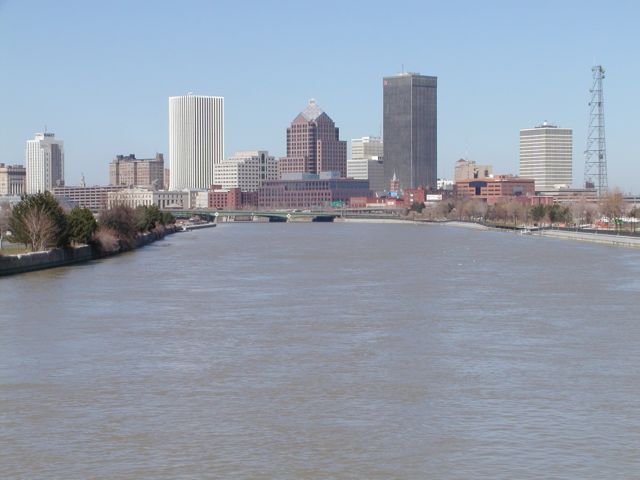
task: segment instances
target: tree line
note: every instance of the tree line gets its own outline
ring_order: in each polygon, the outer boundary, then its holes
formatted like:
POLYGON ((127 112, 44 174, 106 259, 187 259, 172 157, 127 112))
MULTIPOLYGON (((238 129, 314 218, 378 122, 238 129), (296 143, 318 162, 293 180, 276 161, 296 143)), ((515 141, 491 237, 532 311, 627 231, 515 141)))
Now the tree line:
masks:
POLYGON ((536 205, 532 206, 514 199, 489 205, 485 201, 478 199, 446 199, 431 208, 424 208, 424 204, 414 204, 407 210, 409 215, 435 220, 440 219, 480 221, 498 224, 547 224, 554 225, 558 224, 573 225, 593 224, 603 217, 607 218, 610 224, 620 228, 623 217, 634 218, 640 218, 640 208, 627 205, 622 194, 619 190, 613 190, 596 202, 589 202, 582 200, 566 205, 553 204, 549 205, 536 205))
POLYGON ((122 248, 129 248, 133 246, 138 235, 142 233, 155 231, 162 232, 166 225, 175 224, 175 218, 170 212, 163 212, 155 205, 138 207, 134 209, 124 205, 118 205, 100 212, 97 219, 89 209, 78 206, 65 210, 50 192, 25 195, 10 211, 0 209, 0 248, 2 248, 2 240, 6 238, 11 243, 23 244, 32 251, 41 251, 57 247, 66 247, 72 245, 94 245, 106 252, 116 251, 122 248))

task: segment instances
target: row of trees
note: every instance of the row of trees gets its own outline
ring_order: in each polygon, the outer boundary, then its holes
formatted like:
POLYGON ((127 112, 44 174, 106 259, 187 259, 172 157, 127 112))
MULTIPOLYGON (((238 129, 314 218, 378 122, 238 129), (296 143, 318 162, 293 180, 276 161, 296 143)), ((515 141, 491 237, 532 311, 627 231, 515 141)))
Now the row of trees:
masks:
POLYGON ((625 204, 621 191, 615 190, 601 198, 598 203, 582 200, 569 205, 539 205, 533 206, 514 200, 499 203, 489 206, 485 201, 477 199, 449 199, 441 202, 432 208, 420 208, 416 203, 409 208, 408 214, 431 219, 446 219, 481 221, 508 224, 529 224, 533 223, 552 224, 592 224, 602 217, 607 217, 611 223, 619 224, 614 220, 623 217, 640 218, 640 208, 630 207, 625 204))
POLYGON ((135 209, 122 205, 103 211, 97 221, 91 210, 77 206, 66 212, 50 192, 46 192, 26 196, 10 211, 0 209, 0 249, 2 240, 10 231, 9 241, 22 244, 34 251, 41 251, 51 247, 63 247, 73 244, 96 244, 106 252, 124 246, 132 246, 139 233, 162 229, 166 225, 176 223, 173 214, 160 211, 157 206, 144 206, 135 209))

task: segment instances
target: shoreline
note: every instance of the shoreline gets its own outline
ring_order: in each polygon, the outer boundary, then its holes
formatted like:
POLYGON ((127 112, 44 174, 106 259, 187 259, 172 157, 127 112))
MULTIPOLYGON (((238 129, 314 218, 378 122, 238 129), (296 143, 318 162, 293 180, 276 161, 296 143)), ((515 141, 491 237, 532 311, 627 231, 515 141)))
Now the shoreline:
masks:
POLYGON ((570 240, 597 244, 620 247, 631 248, 640 248, 640 238, 622 235, 602 234, 582 232, 577 232, 554 230, 539 230, 541 231, 532 232, 532 236, 537 236, 549 238, 553 238, 563 240, 570 240))
POLYGON ((177 232, 177 227, 166 229, 163 233, 151 232, 137 236, 135 247, 129 248, 121 248, 113 252, 100 252, 95 245, 72 246, 39 252, 32 252, 20 254, 0 256, 0 277, 10 276, 25 273, 78 264, 118 255, 138 249, 162 239, 169 235, 177 232))

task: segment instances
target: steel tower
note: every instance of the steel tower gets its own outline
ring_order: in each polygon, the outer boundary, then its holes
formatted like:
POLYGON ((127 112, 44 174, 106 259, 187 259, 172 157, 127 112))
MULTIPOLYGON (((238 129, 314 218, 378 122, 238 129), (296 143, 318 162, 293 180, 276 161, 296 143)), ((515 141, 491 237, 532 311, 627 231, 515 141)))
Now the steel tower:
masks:
POLYGON ((604 105, 603 90, 603 80, 605 77, 605 71, 601 65, 592 67, 593 83, 590 91, 591 95, 591 99, 589 103, 590 109, 590 114, 587 144, 585 152, 585 188, 596 188, 599 196, 606 195, 608 188, 605 131, 604 105))

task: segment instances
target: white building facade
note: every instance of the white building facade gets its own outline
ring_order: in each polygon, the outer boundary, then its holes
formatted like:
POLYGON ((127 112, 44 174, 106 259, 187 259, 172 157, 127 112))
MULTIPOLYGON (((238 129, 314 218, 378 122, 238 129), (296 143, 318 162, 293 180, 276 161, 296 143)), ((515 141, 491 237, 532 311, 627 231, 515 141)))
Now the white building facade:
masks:
POLYGON ((350 159, 347 163, 347 177, 349 178, 369 180, 369 188, 374 192, 380 192, 385 190, 386 188, 384 177, 384 164, 382 159, 374 158, 370 159, 350 159))
POLYGON ((213 96, 198 96, 190 94, 185 96, 169 97, 169 136, 170 174, 170 190, 195 189, 207 189, 214 183, 215 168, 224 158, 224 98, 213 96))
POLYGON ((350 140, 352 149, 351 159, 370 159, 374 157, 381 159, 383 158, 383 143, 381 137, 371 137, 367 136, 350 140))
POLYGON ((549 191, 561 188, 566 188, 572 186, 572 130, 568 128, 560 128, 546 122, 534 128, 520 130, 520 169, 519 173, 521 177, 535 179, 535 191, 549 191))
POLYGON ((223 189, 240 188, 241 191, 250 192, 256 191, 261 186, 263 182, 270 180, 278 180, 278 169, 277 160, 266 151, 245 151, 237 152, 217 165, 214 176, 216 185, 220 185, 223 189))
POLYGON ((26 142, 26 194, 34 194, 39 192, 50 191, 55 187, 64 185, 64 151, 63 142, 55 139, 55 134, 46 132, 44 133, 36 133, 35 138, 26 142))
POLYGON ((351 140, 351 157, 347 162, 347 177, 357 179, 364 179, 369 180, 370 191, 379 192, 384 191, 387 187, 384 177, 383 148, 383 143, 381 137, 368 137, 355 138, 351 140))
POLYGON ((130 189, 124 189, 108 193, 108 209, 118 205, 124 205, 133 208, 140 206, 147 206, 156 205, 159 209, 172 208, 190 208, 190 193, 188 190, 180 191, 158 191, 147 189, 134 188, 130 189))
POLYGON ((25 192, 25 187, 26 171, 23 165, 5 165, 4 163, 0 163, 0 196, 22 196, 25 192))

